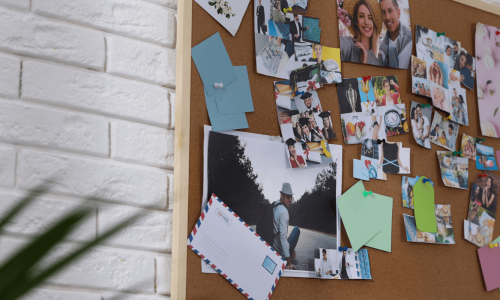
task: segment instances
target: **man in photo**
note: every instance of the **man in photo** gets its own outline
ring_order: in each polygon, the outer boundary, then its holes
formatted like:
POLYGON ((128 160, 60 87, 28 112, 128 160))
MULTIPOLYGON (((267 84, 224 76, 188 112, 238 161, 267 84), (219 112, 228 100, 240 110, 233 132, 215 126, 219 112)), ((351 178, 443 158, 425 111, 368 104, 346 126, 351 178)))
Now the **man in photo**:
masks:
POLYGON ((302 32, 307 30, 308 28, 309 30, 309 26, 308 26, 304 28, 299 21, 299 16, 298 14, 294 14, 294 18, 293 22, 290 22, 289 30, 291 35, 292 35, 292 41, 295 42, 301 42, 302 38, 302 32))
POLYGON ((281 4, 280 0, 276 0, 275 2, 275 6, 272 9, 271 16, 271 20, 282 23, 285 23, 285 16, 283 12, 281 10, 281 4))
POLYGON ((273 203, 274 227, 274 233, 276 236, 272 246, 287 262, 285 269, 292 270, 296 267, 292 264, 292 260, 295 259, 295 250, 300 234, 300 230, 297 226, 293 228, 288 238, 289 216, 288 209, 291 206, 293 198, 293 192, 290 183, 285 182, 282 186, 282 190, 280 192, 280 200, 273 203))
POLYGON ((266 34, 265 19, 265 13, 264 8, 262 5, 262 0, 259 0, 259 4, 257 7, 256 13, 257 17, 257 23, 258 33, 260 33, 262 27, 262 29, 263 34, 266 34))
POLYGON ((312 118, 309 118, 309 127, 312 134, 313 132, 313 141, 315 142, 319 142, 323 140, 326 140, 323 135, 322 132, 317 125, 314 117, 310 117, 312 118), (315 136, 320 139, 315 139, 314 136, 315 136))
POLYGON ((450 149, 455 150, 456 141, 456 137, 454 136, 453 131, 454 128, 452 124, 450 123, 448 127, 448 134, 447 145, 450 149))
POLYGON ((429 138, 430 134, 430 130, 431 126, 430 122, 428 118, 422 114, 422 109, 421 104, 417 104, 416 109, 417 114, 421 120, 422 118, 423 120, 423 133, 421 137, 421 139, 423 142, 424 147, 430 149, 431 147, 429 138))
POLYGON ((460 61, 459 59, 460 69, 460 80, 462 84, 463 84, 470 89, 473 89, 474 83, 474 78, 473 63, 474 65, 473 57, 469 54, 462 51, 460 55, 460 61))
POLYGON ((412 45, 412 34, 410 29, 406 26, 400 23, 401 12, 397 0, 380 0, 379 4, 382 15, 382 19, 387 29, 387 32, 380 45, 380 52, 382 56, 382 65, 385 66, 394 68, 409 69, 410 64, 412 45))
POLYGON ((340 268, 341 272, 340 275, 341 279, 349 279, 350 270, 348 270, 348 267, 350 267, 350 264, 346 261, 347 251, 343 249, 342 250, 342 258, 340 262, 340 268))
POLYGON ((460 48, 459 47, 457 42, 455 40, 453 43, 453 54, 455 58, 459 55, 460 48))
POLYGON ((331 261, 328 258, 326 249, 323 249, 322 251, 322 255, 323 257, 320 262, 320 267, 318 271, 318 277, 325 277, 333 273, 331 261))
POLYGON ((303 112, 311 115, 314 113, 318 112, 318 108, 312 107, 313 99, 312 94, 308 92, 306 92, 302 95, 301 95, 300 99, 304 101, 304 105, 306 106, 306 111, 303 112))
POLYGON ((300 127, 302 130, 302 134, 305 141, 306 142, 313 142, 313 138, 315 140, 319 139, 320 142, 321 140, 317 135, 312 133, 309 127, 309 118, 299 118, 299 121, 300 127))

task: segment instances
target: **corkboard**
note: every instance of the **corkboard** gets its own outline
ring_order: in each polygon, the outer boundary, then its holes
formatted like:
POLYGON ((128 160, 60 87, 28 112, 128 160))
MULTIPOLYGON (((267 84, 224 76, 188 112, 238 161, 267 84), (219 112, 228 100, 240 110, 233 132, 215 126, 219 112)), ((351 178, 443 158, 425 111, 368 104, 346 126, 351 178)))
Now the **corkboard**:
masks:
MULTIPOLYGON (((436 152, 446 150, 433 144, 431 151, 418 146, 411 133, 403 136, 389 137, 390 141, 403 142, 404 147, 411 147, 411 176, 422 175, 432 178, 435 183, 435 194, 436 204, 452 204, 452 215, 457 245, 432 245, 406 242, 402 213, 413 214, 411 210, 401 207, 401 175, 389 175, 388 181, 373 180, 365 183, 366 189, 394 198, 392 245, 392 254, 369 248, 369 253, 373 280, 331 281, 282 277, 271 299, 301 299, 341 297, 345 299, 398 298, 494 298, 498 299, 499 291, 486 293, 476 252, 477 247, 463 239, 463 221, 467 215, 469 191, 445 187, 440 176, 436 152)), ((256 74, 253 22, 253 1, 251 1, 237 35, 233 37, 198 5, 193 2, 192 13, 192 46, 197 44, 219 31, 234 66, 246 65, 248 69, 255 111, 247 114, 249 126, 248 132, 270 135, 280 135, 273 92, 273 78, 256 74)), ((462 42, 463 47, 474 53, 475 26, 478 21, 500 27, 500 17, 450 0, 410 0, 411 18, 413 37, 416 23, 462 42)), ((192 230, 199 216, 201 207, 203 174, 203 124, 210 124, 205 103, 202 83, 194 63, 191 63, 191 99, 188 232, 192 230)), ((202 274, 200 259, 193 251, 187 251, 187 299, 244 299, 242 295, 219 274, 202 274)), ((410 94, 411 79, 409 71, 347 63, 342 63, 342 77, 349 78, 367 76, 379 76, 398 75, 401 91, 401 97, 409 112, 411 100, 428 104, 428 99, 410 94)), ((339 48, 339 41, 335 0, 310 0, 308 16, 319 17, 322 30, 322 45, 339 48)), ((332 119, 337 137, 332 143, 343 145, 336 85, 330 85, 318 90, 323 108, 332 112, 332 119)), ((458 144, 463 133, 479 137, 480 132, 475 91, 467 91, 470 126, 460 126, 458 144)), ((356 182, 352 175, 352 160, 360 157, 361 145, 344 146, 343 191, 345 191, 356 182)), ((500 139, 486 138, 485 144, 500 150, 500 139)), ((477 178, 474 163, 470 161, 470 182, 477 178)), ((345 231, 342 226, 342 244, 350 246, 345 231)), ((496 222, 495 236, 500 235, 500 222, 496 222)))

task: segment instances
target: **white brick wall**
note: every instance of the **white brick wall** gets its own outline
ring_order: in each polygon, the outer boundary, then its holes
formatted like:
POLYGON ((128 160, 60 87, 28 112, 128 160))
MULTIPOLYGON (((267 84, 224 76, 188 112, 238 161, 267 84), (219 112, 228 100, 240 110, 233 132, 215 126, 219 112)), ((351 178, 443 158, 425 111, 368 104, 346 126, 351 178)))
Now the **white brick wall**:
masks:
POLYGON ((176 12, 177 0, 0 0, 0 114, 0 218, 31 189, 49 179, 55 181, 49 193, 38 199, 17 217, 9 222, 0 238, 0 264, 11 253, 51 226, 66 213, 81 205, 92 206, 92 214, 35 269, 40 268, 75 249, 80 243, 94 239, 122 220, 138 212, 145 216, 71 265, 44 285, 25 296, 22 300, 160 300, 169 299, 172 238, 172 220, 175 76, 176 12), (95 196, 96 200, 84 202, 87 196, 95 196))

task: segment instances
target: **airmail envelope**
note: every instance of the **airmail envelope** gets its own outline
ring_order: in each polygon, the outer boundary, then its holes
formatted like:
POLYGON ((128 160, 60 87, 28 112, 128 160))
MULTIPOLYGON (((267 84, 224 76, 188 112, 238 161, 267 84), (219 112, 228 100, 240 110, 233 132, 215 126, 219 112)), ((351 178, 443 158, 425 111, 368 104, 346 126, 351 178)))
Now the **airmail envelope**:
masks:
POLYGON ((249 299, 257 300, 270 298, 286 265, 286 261, 226 205, 225 205, 217 196, 213 195, 208 202, 188 239, 188 246, 206 262, 249 299))

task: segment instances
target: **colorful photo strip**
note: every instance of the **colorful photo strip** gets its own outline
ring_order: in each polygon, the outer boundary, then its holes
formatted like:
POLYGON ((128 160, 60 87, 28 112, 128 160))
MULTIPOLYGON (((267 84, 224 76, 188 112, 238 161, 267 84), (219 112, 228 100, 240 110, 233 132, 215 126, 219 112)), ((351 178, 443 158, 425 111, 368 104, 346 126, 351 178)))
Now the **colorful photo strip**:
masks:
POLYGON ((475 161, 476 159, 476 138, 468 135, 467 134, 463 134, 461 145, 461 152, 462 152, 461 156, 475 161))
POLYGON ((499 193, 500 177, 490 172, 486 172, 485 176, 481 176, 476 179, 476 183, 471 183, 471 194, 469 204, 469 210, 467 218, 464 222, 464 231, 465 239, 480 247, 486 246, 493 241, 493 233, 497 209, 499 193))
POLYGON ((378 77, 373 78, 369 77, 357 78, 343 79, 342 83, 337 84, 337 90, 342 123, 342 129, 344 136, 344 142, 347 144, 357 144, 362 143, 365 138, 376 139, 384 139, 389 136, 404 134, 409 132, 405 104, 402 104, 399 92, 399 88, 396 76, 378 77))
POLYGON ((404 69, 410 68, 410 60, 413 44, 408 0, 401 0, 397 1, 389 0, 337 0, 337 8, 341 50, 341 61, 370 64, 372 65, 404 69), (392 43, 398 44, 394 51, 392 43), (357 46, 360 42, 362 47, 357 46))
POLYGON ((441 114, 435 111, 433 121, 431 127, 430 138, 431 142, 437 145, 447 149, 451 151, 455 151, 456 143, 457 138, 460 125, 448 119, 444 119, 441 114))
POLYGON ((432 108, 428 104, 424 105, 414 101, 413 100, 411 104, 410 115, 410 121, 414 138, 417 144, 428 149, 431 149, 430 137, 431 127, 432 108))
POLYGON ((500 137, 500 117, 497 117, 500 105, 500 64, 498 54, 498 46, 500 42, 500 38, 497 34, 500 30, 499 28, 478 23, 476 27, 476 37, 475 48, 476 56, 478 60, 477 65, 477 94, 479 114, 482 135, 496 138, 500 137))
POLYGON ((476 169, 481 170, 493 171, 497 171, 498 169, 493 148, 479 143, 477 143, 476 146, 476 169))
MULTIPOLYGON (((401 192, 402 190, 402 203, 403 207, 407 208, 414 209, 413 194, 413 187, 418 180, 419 180, 420 176, 416 176, 415 178, 404 176, 402 178, 401 192)), ((433 183, 431 180, 430 182, 433 187, 433 183)))
POLYGON ((409 215, 403 214, 406 233, 407 241, 412 242, 428 243, 439 244, 455 244, 455 239, 452 222, 451 213, 451 205, 441 205, 435 204, 435 212, 437 227, 437 233, 432 233, 419 231, 416 226, 415 217, 409 215))
POLYGON ((296 55, 295 57, 297 61, 310 65, 313 64, 321 64, 321 84, 330 84, 342 82, 341 74, 340 49, 323 46, 319 44, 307 43, 296 43, 294 44, 296 55))
POLYGON ((369 258, 367 249, 360 249, 355 253, 352 248, 340 247, 339 250, 335 249, 319 249, 320 254, 320 258, 314 260, 316 278, 325 279, 340 279, 344 280, 361 279, 372 279, 371 275, 369 258))
POLYGON ((468 159, 463 157, 453 155, 453 152, 437 151, 437 155, 440 168, 441 174, 442 179, 445 186, 450 187, 462 189, 468 189, 468 181, 469 177, 468 168, 468 159))

